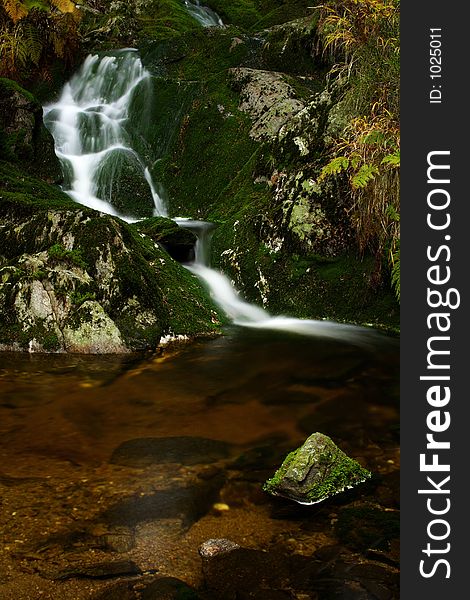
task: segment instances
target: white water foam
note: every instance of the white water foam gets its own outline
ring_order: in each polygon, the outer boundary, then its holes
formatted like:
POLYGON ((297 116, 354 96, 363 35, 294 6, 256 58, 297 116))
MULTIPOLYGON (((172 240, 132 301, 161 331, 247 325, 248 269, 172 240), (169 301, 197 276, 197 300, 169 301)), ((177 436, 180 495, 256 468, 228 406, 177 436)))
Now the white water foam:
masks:
POLYGON ((152 181, 149 170, 131 144, 130 137, 126 129, 131 103, 135 93, 148 93, 149 72, 144 68, 137 52, 132 49, 124 49, 107 56, 89 55, 80 69, 64 87, 61 96, 57 102, 44 107, 44 122, 54 137, 56 153, 62 163, 65 173, 65 191, 76 201, 83 205, 112 215, 116 215, 129 222, 134 222, 135 218, 118 213, 111 203, 110 198, 114 177, 119 174, 119 165, 119 157, 127 154, 142 171, 142 175, 147 180, 155 205, 154 214, 166 216, 167 210, 152 181), (109 170, 107 185, 100 187, 99 183, 104 169, 109 170))
POLYGON ((184 3, 188 11, 202 26, 207 27, 223 27, 223 23, 222 20, 218 14, 210 8, 200 4, 199 0, 184 0, 184 3))

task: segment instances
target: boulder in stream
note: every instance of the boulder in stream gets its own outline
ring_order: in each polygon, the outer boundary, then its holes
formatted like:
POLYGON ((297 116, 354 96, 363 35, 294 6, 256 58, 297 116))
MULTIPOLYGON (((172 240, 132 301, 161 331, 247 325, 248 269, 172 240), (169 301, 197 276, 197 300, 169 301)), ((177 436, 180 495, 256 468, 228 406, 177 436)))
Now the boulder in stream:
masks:
POLYGON ((273 495, 282 496, 304 505, 315 504, 355 486, 365 481, 371 477, 371 473, 365 469, 356 461, 348 456, 327 436, 318 432, 313 434, 296 450, 287 455, 283 463, 274 476, 265 483, 263 489, 273 495))

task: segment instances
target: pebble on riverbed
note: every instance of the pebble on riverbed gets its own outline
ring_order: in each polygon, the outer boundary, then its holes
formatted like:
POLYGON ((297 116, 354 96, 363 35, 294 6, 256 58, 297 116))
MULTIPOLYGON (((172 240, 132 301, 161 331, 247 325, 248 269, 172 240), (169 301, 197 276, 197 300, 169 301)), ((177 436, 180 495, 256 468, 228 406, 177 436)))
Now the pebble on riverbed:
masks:
POLYGON ((308 505, 317 503, 365 481, 373 475, 365 469, 356 461, 347 456, 328 436, 317 432, 313 434, 296 450, 289 454, 271 479, 267 480, 263 487, 264 490, 273 495, 285 497, 299 503, 308 505))

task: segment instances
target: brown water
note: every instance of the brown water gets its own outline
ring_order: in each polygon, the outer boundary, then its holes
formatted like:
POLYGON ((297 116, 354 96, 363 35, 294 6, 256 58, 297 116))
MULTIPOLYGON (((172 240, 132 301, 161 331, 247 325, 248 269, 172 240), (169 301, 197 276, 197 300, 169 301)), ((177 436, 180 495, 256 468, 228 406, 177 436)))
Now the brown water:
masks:
POLYGON ((235 597, 294 598, 396 598, 398 535, 389 518, 398 510, 398 341, 384 336, 367 349, 312 337, 232 329, 222 338, 197 343, 154 357, 143 358, 0 355, 0 519, 3 543, 0 555, 0 599, 33 599, 137 598, 140 590, 163 575, 174 576, 199 589, 202 598, 230 598, 219 573, 201 572, 200 544, 211 538, 227 538, 246 548, 261 551, 269 572, 277 568, 273 552, 295 557, 309 557, 318 568, 314 583, 250 583, 250 557, 235 568, 243 575, 235 597), (286 454, 316 430, 324 433, 376 475, 372 483, 308 509, 264 494, 260 485, 274 472, 286 454), (125 441, 174 437, 156 450, 135 441, 115 452, 125 441), (192 436, 221 442, 209 447, 193 456, 192 436))

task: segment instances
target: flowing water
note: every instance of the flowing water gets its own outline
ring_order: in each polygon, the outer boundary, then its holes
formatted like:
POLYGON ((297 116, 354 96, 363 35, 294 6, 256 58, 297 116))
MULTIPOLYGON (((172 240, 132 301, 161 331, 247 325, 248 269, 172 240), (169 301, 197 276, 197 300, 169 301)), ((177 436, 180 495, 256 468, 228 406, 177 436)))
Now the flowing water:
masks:
MULTIPOLYGON (((234 321, 221 338, 199 342, 152 357, 103 357, 2 355, 0 370, 0 527, 4 532, 0 555, 0 598, 23 600, 38 598, 85 600, 166 596, 144 591, 155 584, 155 575, 176 577, 199 589, 201 599, 244 598, 397 598, 399 476, 398 401, 398 340, 353 326, 272 316, 262 309, 243 301, 225 276, 209 268, 210 223, 177 218, 177 222, 198 232, 195 263, 187 266, 208 285, 216 301, 234 321), (372 483, 308 509, 264 494, 262 484, 278 468, 284 456, 316 430, 331 436, 343 449, 374 473, 372 483), (198 548, 204 541, 224 537, 249 550, 218 570, 202 569, 198 548)), ((60 101, 44 109, 66 176, 66 190, 76 201, 111 214, 118 213, 108 192, 119 169, 111 164, 116 154, 136 161, 154 199, 154 214, 166 214, 147 166, 137 152, 128 126, 133 95, 150 93, 149 76, 132 50, 105 56, 91 56, 64 89, 60 101)))
POLYGON ((144 68, 136 51, 128 48, 105 56, 89 55, 81 68, 65 86, 57 103, 44 107, 44 122, 54 137, 56 153, 60 160, 64 171, 64 190, 76 201, 91 208, 113 215, 118 215, 126 221, 135 221, 135 217, 120 213, 113 205, 112 196, 116 181, 125 165, 132 165, 147 182, 154 202, 154 214, 166 216, 167 211, 153 184, 148 167, 133 146, 129 114, 135 94, 144 95, 144 104, 151 104, 150 74, 144 68))
POLYGON ((223 25, 222 20, 218 14, 210 8, 203 5, 197 0, 193 1, 189 0, 184 0, 184 3, 188 11, 202 26, 207 27, 222 27, 223 25))

